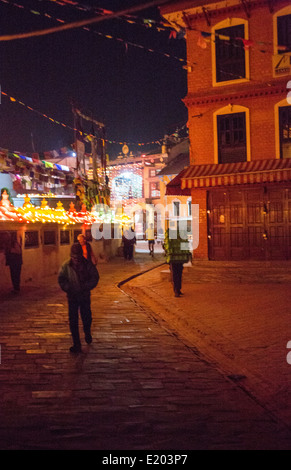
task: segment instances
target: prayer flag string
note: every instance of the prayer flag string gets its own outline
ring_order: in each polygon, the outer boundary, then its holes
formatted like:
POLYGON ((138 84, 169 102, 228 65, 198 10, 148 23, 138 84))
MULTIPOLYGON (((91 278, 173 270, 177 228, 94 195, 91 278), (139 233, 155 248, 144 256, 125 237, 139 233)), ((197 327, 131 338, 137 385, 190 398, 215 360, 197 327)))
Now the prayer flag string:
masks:
MULTIPOLYGON (((12 96, 1 90, 1 95, 2 95, 10 99, 11 102, 15 102, 19 104, 29 110, 49 120, 53 123, 64 127, 75 132, 79 132, 80 134, 80 129, 72 127, 45 114, 28 105, 12 96)), ((162 138, 148 142, 129 142, 104 139, 107 143, 111 144, 126 145, 140 146, 140 147, 148 145, 159 144, 163 142, 164 138, 163 136, 162 138)), ((95 137, 91 133, 89 134, 85 132, 81 132, 82 135, 90 141, 90 138, 95 137)), ((180 130, 185 127, 185 123, 180 129, 180 130)))

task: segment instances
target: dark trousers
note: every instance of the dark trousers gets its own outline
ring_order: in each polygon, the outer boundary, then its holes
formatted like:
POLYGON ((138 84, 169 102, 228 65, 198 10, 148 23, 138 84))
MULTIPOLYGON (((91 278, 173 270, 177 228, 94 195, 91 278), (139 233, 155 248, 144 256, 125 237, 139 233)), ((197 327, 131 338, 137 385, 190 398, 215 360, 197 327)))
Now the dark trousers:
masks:
POLYGON ((133 258, 133 249, 134 249, 133 245, 124 245, 123 249, 124 257, 125 259, 130 260, 133 258))
POLYGON ((182 263, 177 262, 179 263, 170 263, 171 278, 172 278, 173 287, 175 294, 179 294, 181 290, 182 282, 183 263, 181 262, 182 263))
POLYGON ((74 345, 78 346, 80 345, 79 324, 79 309, 83 325, 84 334, 87 336, 91 334, 92 313, 91 312, 91 297, 89 292, 88 294, 84 294, 80 297, 68 297, 69 321, 70 329, 74 345))
POLYGON ((149 240, 148 243, 149 250, 150 252, 154 251, 154 247, 155 241, 153 240, 149 240))
POLYGON ((19 291, 20 289, 20 284, 21 270, 22 264, 15 262, 16 263, 11 263, 9 267, 10 267, 10 272, 12 284, 15 291, 19 291))

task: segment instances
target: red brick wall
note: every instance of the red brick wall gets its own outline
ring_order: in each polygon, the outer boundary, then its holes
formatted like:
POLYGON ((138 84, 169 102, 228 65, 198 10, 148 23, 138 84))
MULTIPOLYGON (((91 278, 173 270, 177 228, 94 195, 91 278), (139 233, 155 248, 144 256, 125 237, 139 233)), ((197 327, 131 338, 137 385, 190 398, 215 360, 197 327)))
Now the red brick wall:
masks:
MULTIPOLYGON (((289 77, 274 78, 272 65, 273 47, 273 14, 289 5, 289 1, 281 0, 270 2, 274 7, 274 12, 270 12, 268 1, 253 1, 249 19, 243 7, 243 2, 237 2, 236 6, 232 9, 225 8, 222 13, 218 9, 210 19, 212 25, 208 26, 204 15, 188 17, 194 30, 187 29, 187 60, 191 68, 188 72, 188 94, 184 101, 188 109, 188 123, 190 142, 190 164, 205 164, 214 163, 214 148, 216 144, 214 140, 214 113, 230 104, 249 108, 251 160, 276 158, 275 127, 275 117, 274 106, 286 98, 287 93, 286 86, 289 77), (206 49, 202 49, 197 43, 201 31, 211 32, 211 27, 228 18, 239 18, 248 21, 249 38, 255 43, 249 48, 249 61, 250 81, 237 83, 233 82, 227 85, 213 86, 212 81, 212 61, 211 42, 207 45, 206 49)), ((203 189, 191 189, 192 204, 199 204, 199 244, 193 254, 194 258, 208 259, 207 208, 207 191, 203 189)))
POLYGON ((236 99, 231 98, 225 102, 217 102, 211 105, 199 106, 189 106, 189 119, 188 123, 189 127, 190 147, 190 160, 191 164, 203 164, 214 163, 214 128, 213 113, 229 104, 238 105, 248 108, 250 117, 250 129, 251 159, 254 160, 271 158, 275 158, 275 113, 274 108, 277 103, 286 97, 285 91, 282 93, 257 97, 236 99), (202 117, 196 117, 201 113, 202 117))
MULTIPOLYGON (((249 28, 249 38, 254 41, 254 45, 250 47, 250 81, 248 82, 213 87, 212 80, 211 43, 204 50, 196 44, 200 33, 196 31, 187 31, 187 58, 189 63, 196 63, 188 74, 188 94, 184 101, 188 109, 189 122, 188 120, 190 143, 190 163, 195 164, 201 164, 214 163, 214 140, 213 113, 229 104, 238 105, 249 108, 250 114, 250 130, 251 160, 258 159, 275 158, 275 117, 274 108, 275 104, 285 99, 287 94, 286 85, 289 77, 274 78, 272 74, 273 38, 273 16, 265 1, 265 6, 253 7, 249 19, 243 8, 235 13, 223 16, 217 13, 211 21, 212 27, 229 16, 248 20, 249 28), (258 42, 266 43, 259 46, 258 42), (263 49, 267 52, 259 52, 263 49), (197 116, 202 113, 202 117, 197 116)), ((211 26, 208 26, 204 17, 196 19, 192 18, 192 27, 204 31, 211 31, 211 26)), ((289 1, 279 0, 276 4, 274 13, 288 5, 289 1)))
MULTIPOLYGON (((249 37, 255 43, 250 49, 250 68, 251 80, 256 86, 255 81, 262 82, 273 78, 272 73, 273 37, 273 15, 289 4, 289 2, 284 0, 278 0, 275 4, 274 12, 272 14, 267 5, 263 6, 252 6, 250 18, 248 18, 242 6, 240 11, 219 14, 218 12, 213 19, 211 17, 211 24, 209 27, 204 17, 196 19, 192 16, 191 25, 196 31, 187 30, 187 60, 189 64, 193 64, 193 71, 188 74, 188 93, 190 94, 209 90, 212 86, 211 42, 208 44, 206 49, 202 49, 197 43, 200 34, 199 31, 211 32, 211 28, 220 22, 228 18, 240 18, 248 21, 249 37), (265 43, 260 45, 258 42, 265 43), (264 54, 261 50, 265 50, 264 54)), ((220 87, 226 89, 228 87, 220 87)))
POLYGON ((194 250, 193 254, 193 258, 202 259, 208 259, 208 249, 207 226, 207 191, 204 189, 196 189, 192 191, 192 204, 199 204, 199 243, 198 248, 194 250))

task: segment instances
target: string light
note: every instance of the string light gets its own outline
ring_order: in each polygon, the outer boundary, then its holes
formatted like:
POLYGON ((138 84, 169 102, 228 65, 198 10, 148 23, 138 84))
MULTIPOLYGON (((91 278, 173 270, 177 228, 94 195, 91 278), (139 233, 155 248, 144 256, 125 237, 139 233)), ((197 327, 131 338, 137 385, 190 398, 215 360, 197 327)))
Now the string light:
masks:
POLYGON ((61 201, 58 202, 56 208, 50 208, 46 199, 42 200, 41 206, 35 206, 30 202, 30 198, 27 194, 24 199, 24 203, 22 207, 14 207, 3 194, 0 203, 0 221, 22 223, 35 223, 67 225, 73 225, 78 224, 91 226, 95 223, 121 223, 120 217, 115 216, 114 212, 108 207, 104 207, 104 205, 96 206, 91 212, 87 211, 85 206, 83 206, 81 211, 76 211, 74 203, 71 203, 69 211, 65 210, 61 201))

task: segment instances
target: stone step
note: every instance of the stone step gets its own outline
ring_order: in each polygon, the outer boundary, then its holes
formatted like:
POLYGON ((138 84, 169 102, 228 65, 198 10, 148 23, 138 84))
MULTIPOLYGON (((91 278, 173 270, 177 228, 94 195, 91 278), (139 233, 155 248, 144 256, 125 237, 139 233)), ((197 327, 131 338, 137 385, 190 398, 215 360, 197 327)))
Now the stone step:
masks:
MULTIPOLYGON (((195 260, 191 266, 191 263, 184 264, 183 277, 183 281, 196 283, 207 282, 214 282, 218 283, 229 282, 239 282, 243 283, 254 282, 269 282, 273 283, 282 282, 291 282, 291 264, 289 261, 277 262, 214 262, 210 261, 206 262, 196 262, 195 260)), ((169 267, 160 271, 161 280, 170 281, 171 279, 169 267)))

